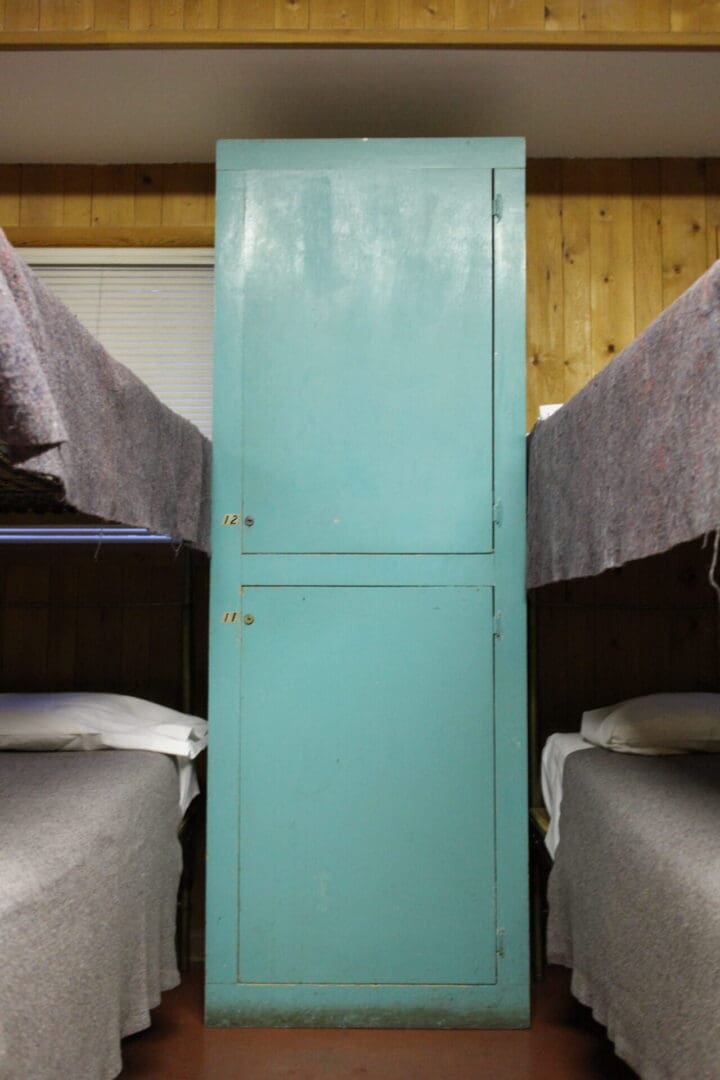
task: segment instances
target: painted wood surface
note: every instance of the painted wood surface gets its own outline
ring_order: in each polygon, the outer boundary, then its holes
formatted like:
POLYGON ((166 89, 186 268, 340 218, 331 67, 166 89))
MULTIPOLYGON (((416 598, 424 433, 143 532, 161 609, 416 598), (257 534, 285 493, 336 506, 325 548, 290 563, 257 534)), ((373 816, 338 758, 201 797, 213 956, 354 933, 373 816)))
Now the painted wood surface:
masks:
POLYGON ((494 818, 492 588, 350 588, 244 588, 241 609, 254 623, 242 626, 240 824, 239 980, 250 983, 474 984, 496 982, 494 818))
POLYGON ((571 46, 641 47, 645 44, 660 44, 670 47, 720 47, 720 5, 699 0, 549 0, 399 0, 7 0, 0 8, 0 45, 39 43, 84 45, 181 44, 324 44, 353 45, 361 42, 448 45, 486 44, 500 46, 514 43, 556 47, 571 46))
MULTIPOLYGON (((528 318, 527 341, 527 425, 532 426, 540 403, 565 402, 720 256, 720 159, 645 159, 598 161, 576 159, 528 161, 527 226, 528 318)), ((213 246, 214 174, 213 166, 184 165, 104 167, 0 165, 0 222, 15 244, 35 246, 195 246, 213 246)))
POLYGON ((389 192, 385 174, 370 171, 251 174, 237 191, 247 223, 237 267, 243 268, 244 313, 242 324, 243 471, 237 490, 253 526, 244 530, 243 551, 250 553, 375 553, 490 552, 493 547, 492 425, 487 405, 492 400, 492 177, 490 171, 445 168, 439 185, 436 169, 416 169, 389 192), (449 373, 455 390, 451 397, 446 390, 449 373))
MULTIPOLYGON (((497 140, 352 141, 221 145, 219 186, 213 581, 211 609, 211 744, 206 1013, 210 1024, 401 1026, 520 1026, 527 1021, 527 939, 523 547, 524 448, 521 389, 524 195, 521 143, 497 140), (464 555, 455 529, 447 537, 461 553, 410 554, 431 546, 424 533, 401 554, 386 554, 381 520, 373 520, 378 542, 364 544, 367 554, 322 554, 332 549, 333 516, 319 525, 314 545, 282 542, 296 530, 292 514, 278 529, 279 553, 309 546, 314 553, 258 554, 253 534, 260 512, 240 501, 239 483, 254 409, 275 441, 286 438, 311 481, 305 499, 314 506, 314 457, 305 462, 305 441, 287 421, 290 400, 276 413, 262 408, 260 389, 273 398, 284 368, 291 387, 319 363, 324 382, 352 383, 359 329, 353 320, 371 297, 401 296, 386 308, 384 321, 394 318, 393 365, 375 366, 372 351, 388 352, 387 334, 362 340, 371 386, 339 403, 353 447, 343 486, 361 502, 373 448, 366 424, 379 410, 401 417, 397 446, 384 448, 385 463, 396 461, 408 492, 406 515, 421 520, 426 491, 411 478, 447 436, 421 408, 413 426, 418 345, 405 309, 408 301, 433 338, 419 300, 437 321, 449 317, 435 296, 436 272, 418 248, 418 235, 454 285, 453 320, 480 298, 495 314, 496 375, 491 387, 480 368, 473 427, 493 419, 494 495, 505 503, 502 523, 492 526, 494 555, 464 555), (265 248, 281 266, 286 257, 300 264, 306 290, 346 291, 339 325, 325 317, 325 306, 287 307, 279 328, 277 288, 265 268, 265 248), (491 227, 497 262, 493 293, 484 288, 483 258, 465 258, 464 223, 480 192, 487 223, 476 222, 481 250, 491 227), (282 354, 249 374, 259 387, 245 394, 246 347, 262 348, 261 331, 248 333, 248 309, 285 343, 282 354), (279 190, 304 226, 274 232, 273 194, 279 190), (493 225, 489 183, 494 156, 511 166, 494 170, 504 209, 493 225), (354 226, 366 216, 387 222, 382 244, 354 226), (270 175, 249 193, 245 169, 254 184, 264 159, 270 175), (412 243, 403 230, 404 212, 415 222, 412 243), (367 246, 376 262, 364 267, 367 246)), ((470 392, 462 347, 436 354, 436 413, 470 392)), ((306 427, 329 431, 320 397, 291 394, 306 427)))

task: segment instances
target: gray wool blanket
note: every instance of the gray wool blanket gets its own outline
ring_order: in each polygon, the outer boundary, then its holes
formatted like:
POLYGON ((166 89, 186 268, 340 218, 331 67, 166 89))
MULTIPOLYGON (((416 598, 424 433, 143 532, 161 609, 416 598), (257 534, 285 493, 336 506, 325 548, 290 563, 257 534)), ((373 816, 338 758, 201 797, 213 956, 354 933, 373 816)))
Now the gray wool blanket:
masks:
POLYGON ((97 752, 1 752, 0 760, 0 1080, 109 1080, 122 1070, 120 1038, 149 1026, 149 1010, 158 1004, 161 992, 179 982, 174 949, 175 914, 181 861, 178 827, 178 776, 173 760, 159 753, 113 750, 97 752))
POLYGON ((720 754, 695 754, 667 757, 643 757, 596 749, 570 755, 565 763, 559 845, 549 885, 548 960, 572 968, 572 991, 607 1029, 619 1055, 645 1080, 718 1080, 720 1069, 720 754))
POLYGON ((79 511, 123 524, 142 527, 209 549, 210 443, 193 425, 161 403, 137 376, 113 359, 21 260, 0 229, 0 437, 12 464, 26 471, 60 480, 65 500, 79 511))
POLYGON ((629 561, 656 554, 720 527, 720 260, 556 414, 535 425, 529 442, 527 587, 596 574, 629 561))

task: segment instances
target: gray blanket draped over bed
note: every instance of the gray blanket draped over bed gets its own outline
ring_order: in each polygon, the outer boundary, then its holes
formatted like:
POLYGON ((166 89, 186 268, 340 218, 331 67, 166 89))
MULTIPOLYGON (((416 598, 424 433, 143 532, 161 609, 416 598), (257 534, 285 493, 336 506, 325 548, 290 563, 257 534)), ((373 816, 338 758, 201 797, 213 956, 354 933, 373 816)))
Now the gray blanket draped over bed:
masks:
POLYGON ((192 424, 162 404, 136 376, 110 356, 20 259, 0 229, 0 440, 7 448, 11 463, 27 471, 60 479, 67 503, 85 513, 181 539, 208 550, 210 443, 192 424))
POLYGON ((607 1028, 619 1054, 646 1080, 717 1080, 720 1071, 720 754, 697 754, 667 757, 640 757, 596 749, 570 755, 565 763, 559 847, 549 884, 548 960, 573 968, 572 991, 607 1028))
POLYGON ((149 1026, 149 1010, 159 1002, 160 993, 179 982, 174 949, 175 911, 181 860, 178 838, 178 781, 174 762, 161 753, 115 751, 35 753, 0 753, 0 799, 2 807, 0 838, 0 1080, 109 1080, 121 1070, 120 1037, 149 1026))
POLYGON ((528 587, 590 575, 663 551, 720 527, 720 260, 556 414, 536 425, 529 440, 528 543, 528 587))

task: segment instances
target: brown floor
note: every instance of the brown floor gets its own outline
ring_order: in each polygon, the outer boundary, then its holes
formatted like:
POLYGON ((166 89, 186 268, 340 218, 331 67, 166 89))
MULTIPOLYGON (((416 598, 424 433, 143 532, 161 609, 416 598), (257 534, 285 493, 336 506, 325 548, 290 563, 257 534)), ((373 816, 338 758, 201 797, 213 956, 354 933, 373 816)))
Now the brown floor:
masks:
POLYGON ((635 1074, 615 1057, 603 1031, 569 994, 569 974, 560 968, 549 968, 544 981, 535 984, 532 1028, 528 1031, 503 1032, 499 1031, 262 1030, 205 1029, 202 1024, 202 971, 198 967, 184 977, 182 986, 164 995, 162 1004, 154 1011, 152 1028, 126 1040, 123 1045, 124 1068, 120 1080, 306 1080, 562 1080, 634 1080, 635 1074))

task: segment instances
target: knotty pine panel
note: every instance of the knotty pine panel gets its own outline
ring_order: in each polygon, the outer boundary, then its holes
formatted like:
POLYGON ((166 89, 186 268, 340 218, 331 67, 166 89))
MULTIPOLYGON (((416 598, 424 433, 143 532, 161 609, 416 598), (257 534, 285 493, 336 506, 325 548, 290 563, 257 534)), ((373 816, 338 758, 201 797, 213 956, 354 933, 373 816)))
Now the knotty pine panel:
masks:
POLYGON ((0 226, 6 229, 12 242, 20 246, 115 246, 212 246, 214 213, 214 171, 212 165, 191 163, 162 165, 0 165, 0 226))
POLYGON ((720 225, 720 162, 690 159, 578 161, 545 160, 528 162, 528 365, 528 427, 532 426, 540 404, 566 401, 646 328, 648 324, 718 258, 718 229, 720 225))
POLYGON ((7 0, 0 4, 0 47, 4 33, 10 45, 12 33, 36 32, 40 43, 42 34, 74 36, 73 44, 92 45, 92 34, 102 35, 104 44, 141 44, 152 39, 154 44, 192 44, 194 33, 201 44, 212 44, 212 32, 216 32, 220 44, 229 31, 240 44, 244 31, 253 35, 253 43, 268 43, 293 44, 286 32, 297 32, 297 45, 334 42, 351 45, 368 33, 387 43, 408 41, 438 45, 467 44, 470 33, 480 45, 484 35, 503 33, 502 44, 526 40, 527 34, 552 36, 553 45, 580 43, 589 35, 608 34, 612 45, 623 46, 623 35, 629 35, 627 46, 641 45, 643 36, 684 46, 686 35, 717 35, 720 31, 720 3, 703 0, 484 0, 7 0))

